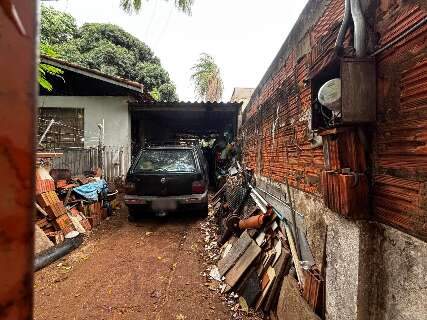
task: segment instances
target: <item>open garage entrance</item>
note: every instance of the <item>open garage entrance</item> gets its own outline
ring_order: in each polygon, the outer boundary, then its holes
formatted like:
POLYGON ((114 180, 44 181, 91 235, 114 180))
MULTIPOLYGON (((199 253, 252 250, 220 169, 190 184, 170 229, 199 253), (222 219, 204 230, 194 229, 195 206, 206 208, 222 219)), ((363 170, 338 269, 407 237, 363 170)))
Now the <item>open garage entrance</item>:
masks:
POLYGON ((149 104, 133 103, 130 104, 132 135, 132 141, 137 149, 142 146, 147 142, 166 142, 184 136, 196 136, 200 138, 206 137, 210 135, 216 135, 223 136, 224 132, 234 138, 237 133, 237 120, 240 103, 194 102, 158 102, 149 104))
POLYGON ((194 102, 158 102, 149 104, 137 103, 130 103, 133 152, 134 154, 140 150, 146 143, 151 143, 162 144, 171 141, 175 141, 180 138, 193 138, 206 141, 215 141, 211 146, 202 148, 209 167, 209 172, 211 184, 215 183, 217 174, 220 167, 217 162, 215 154, 219 152, 219 149, 224 149, 225 145, 234 140, 237 133, 237 123, 238 115, 241 103, 194 102))

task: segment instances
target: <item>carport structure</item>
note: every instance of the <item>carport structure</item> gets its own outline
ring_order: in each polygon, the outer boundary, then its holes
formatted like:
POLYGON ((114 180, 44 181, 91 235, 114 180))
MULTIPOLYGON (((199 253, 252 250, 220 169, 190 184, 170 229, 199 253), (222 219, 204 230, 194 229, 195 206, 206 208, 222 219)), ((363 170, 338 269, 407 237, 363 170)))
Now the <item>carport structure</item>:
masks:
POLYGON ((146 141, 153 141, 160 142, 174 139, 179 135, 189 134, 190 135, 205 136, 212 133, 220 135, 227 131, 234 138, 237 133, 237 120, 239 109, 242 103, 204 102, 165 102, 143 103, 137 103, 131 102, 129 106, 131 114, 132 128, 132 141, 137 145, 141 145, 146 141))

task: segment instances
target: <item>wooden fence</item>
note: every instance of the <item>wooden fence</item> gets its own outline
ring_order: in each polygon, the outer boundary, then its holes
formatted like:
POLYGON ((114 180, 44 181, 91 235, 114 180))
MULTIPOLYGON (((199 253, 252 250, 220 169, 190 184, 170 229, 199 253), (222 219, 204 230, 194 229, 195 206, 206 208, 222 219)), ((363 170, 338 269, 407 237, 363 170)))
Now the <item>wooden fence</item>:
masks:
POLYGON ((53 168, 62 169, 69 169, 72 175, 80 175, 87 171, 100 167, 102 168, 104 177, 107 181, 111 181, 117 178, 124 178, 130 166, 131 160, 131 152, 130 147, 117 147, 105 146, 101 149, 96 147, 86 148, 73 148, 62 150, 63 156, 53 159, 53 168), (100 164, 102 160, 102 166, 100 164))

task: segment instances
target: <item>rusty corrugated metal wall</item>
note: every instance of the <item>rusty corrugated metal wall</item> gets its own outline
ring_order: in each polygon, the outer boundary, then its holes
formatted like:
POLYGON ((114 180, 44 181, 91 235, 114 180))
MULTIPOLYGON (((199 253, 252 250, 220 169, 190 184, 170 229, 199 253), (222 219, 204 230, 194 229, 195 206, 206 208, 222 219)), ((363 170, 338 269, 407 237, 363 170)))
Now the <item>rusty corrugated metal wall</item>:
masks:
MULTIPOLYGON (((372 192, 373 200, 373 218, 403 230, 425 240, 427 236, 427 197, 426 193, 427 165, 427 26, 424 26, 403 40, 377 56, 378 89, 377 94, 377 122, 374 127, 372 192)), ((287 174, 292 187, 320 196, 319 176, 324 162, 322 147, 313 147, 310 142, 310 124, 311 88, 309 78, 332 60, 334 43, 338 32, 344 9, 344 0, 330 0, 324 11, 300 42, 289 50, 287 54, 281 57, 277 69, 253 96, 245 114, 242 129, 244 158, 246 165, 265 177, 277 182, 284 182, 287 174)), ((383 47, 427 16, 426 1, 379 0, 372 22, 379 37, 378 46, 383 47)))

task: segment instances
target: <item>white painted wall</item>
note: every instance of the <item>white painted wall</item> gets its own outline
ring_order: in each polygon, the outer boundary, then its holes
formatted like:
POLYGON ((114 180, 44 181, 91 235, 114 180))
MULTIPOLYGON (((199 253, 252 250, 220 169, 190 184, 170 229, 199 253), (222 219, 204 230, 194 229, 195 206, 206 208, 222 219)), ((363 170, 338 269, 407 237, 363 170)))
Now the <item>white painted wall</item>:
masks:
POLYGON ((112 96, 39 96, 38 107, 72 108, 84 108, 84 121, 85 139, 84 146, 87 147, 98 145, 99 132, 98 123, 102 123, 102 119, 104 119, 105 127, 105 137, 104 144, 107 146, 130 146, 131 142, 131 127, 130 114, 128 110, 128 96, 122 96, 118 97, 112 96))

